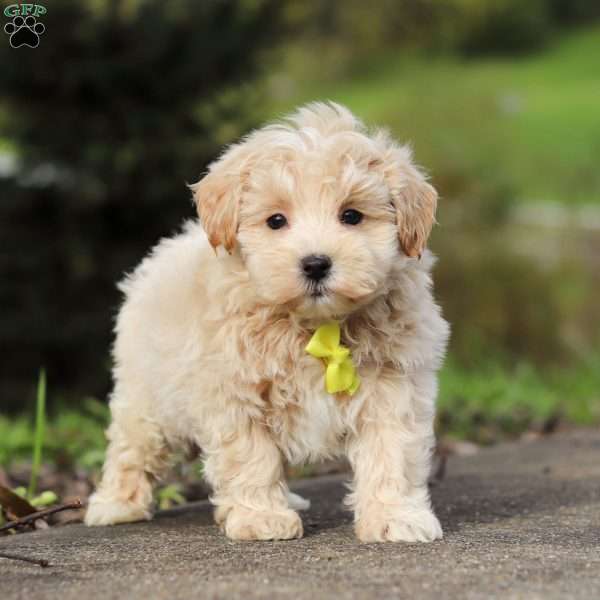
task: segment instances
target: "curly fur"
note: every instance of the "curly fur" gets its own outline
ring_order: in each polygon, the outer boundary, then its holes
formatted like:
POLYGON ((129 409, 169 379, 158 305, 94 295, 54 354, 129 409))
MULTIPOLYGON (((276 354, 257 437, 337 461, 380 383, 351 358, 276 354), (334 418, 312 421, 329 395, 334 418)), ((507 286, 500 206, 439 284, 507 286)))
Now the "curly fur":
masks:
POLYGON ((188 222, 180 235, 162 241, 120 287, 126 297, 117 321, 110 443, 102 482, 90 502, 85 521, 92 526, 149 518, 153 483, 168 467, 172 450, 193 442, 203 449, 206 477, 212 486, 216 520, 231 539, 284 539, 302 536, 302 523, 297 513, 307 503, 289 492, 283 476, 284 461, 296 464, 346 453, 355 473, 347 504, 354 510, 357 536, 364 541, 430 541, 441 537, 441 528, 430 507, 427 483, 432 448, 436 377, 445 349, 449 329, 433 299, 430 272, 434 260, 424 246, 433 223, 437 195, 413 163, 410 151, 381 131, 370 132, 346 109, 336 104, 310 104, 285 121, 256 131, 227 150, 193 189, 201 223, 188 222), (316 326, 333 317, 341 322, 342 342, 349 347, 363 384, 354 396, 326 394, 322 364, 303 350, 316 326), (334 265, 317 298, 298 267, 301 257, 313 253, 330 255, 334 265), (338 214, 350 206, 366 215, 358 226, 342 225, 338 214), (264 221, 274 213, 285 214, 289 225, 274 232, 264 221))

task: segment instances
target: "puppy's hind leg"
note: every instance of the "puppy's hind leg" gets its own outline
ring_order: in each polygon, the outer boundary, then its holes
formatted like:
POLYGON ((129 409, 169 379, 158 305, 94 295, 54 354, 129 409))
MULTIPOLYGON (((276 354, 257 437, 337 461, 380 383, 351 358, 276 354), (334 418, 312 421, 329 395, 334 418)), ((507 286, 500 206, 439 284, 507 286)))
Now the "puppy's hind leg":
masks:
POLYGON ((110 525, 127 522, 151 519, 152 487, 153 481, 157 480, 168 465, 168 448, 158 426, 152 422, 137 416, 121 415, 117 412, 113 417, 113 421, 107 432, 109 444, 101 482, 97 490, 90 498, 84 522, 90 526, 110 525))

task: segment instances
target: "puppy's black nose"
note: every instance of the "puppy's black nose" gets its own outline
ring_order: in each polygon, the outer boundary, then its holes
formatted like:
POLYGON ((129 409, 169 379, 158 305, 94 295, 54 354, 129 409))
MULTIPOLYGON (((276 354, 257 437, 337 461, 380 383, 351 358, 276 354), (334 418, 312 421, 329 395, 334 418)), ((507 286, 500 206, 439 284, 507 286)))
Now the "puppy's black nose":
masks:
POLYGON ((303 272, 308 279, 315 281, 319 281, 327 276, 332 266, 332 261, 327 255, 313 255, 315 254, 304 257, 301 261, 301 264, 303 272))

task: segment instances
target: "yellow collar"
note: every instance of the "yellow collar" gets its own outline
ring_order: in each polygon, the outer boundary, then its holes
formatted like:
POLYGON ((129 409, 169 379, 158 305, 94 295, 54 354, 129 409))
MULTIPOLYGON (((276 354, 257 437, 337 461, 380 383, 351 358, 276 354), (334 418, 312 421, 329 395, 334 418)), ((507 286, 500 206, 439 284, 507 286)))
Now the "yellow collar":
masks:
POLYGON ((354 394, 360 386, 360 379, 353 364, 349 349, 340 344, 340 326, 338 322, 332 321, 317 328, 305 349, 312 356, 323 359, 326 365, 325 383, 327 392, 331 394, 342 392, 346 392, 350 395, 354 394))

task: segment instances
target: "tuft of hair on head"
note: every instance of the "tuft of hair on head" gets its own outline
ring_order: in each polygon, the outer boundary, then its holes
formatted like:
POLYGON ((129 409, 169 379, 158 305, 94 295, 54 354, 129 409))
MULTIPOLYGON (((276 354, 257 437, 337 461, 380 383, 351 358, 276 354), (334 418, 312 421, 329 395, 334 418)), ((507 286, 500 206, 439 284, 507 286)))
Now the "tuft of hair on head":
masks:
POLYGON ((287 136, 278 136, 276 132, 287 133, 312 129, 322 135, 328 135, 343 131, 353 131, 365 129, 363 125, 345 106, 331 102, 312 102, 300 108, 279 122, 254 131, 237 143, 229 147, 218 160, 212 163, 207 174, 198 182, 190 186, 202 225, 213 248, 223 246, 230 254, 235 247, 241 199, 250 170, 260 154, 265 152, 264 144, 257 143, 263 138, 282 148, 303 142, 297 140, 293 141, 287 136))
POLYGON ((325 135, 329 135, 340 132, 347 131, 365 131, 365 126, 349 109, 342 105, 331 101, 316 101, 307 104, 299 108, 294 112, 283 119, 291 124, 297 129, 311 128, 325 135))

